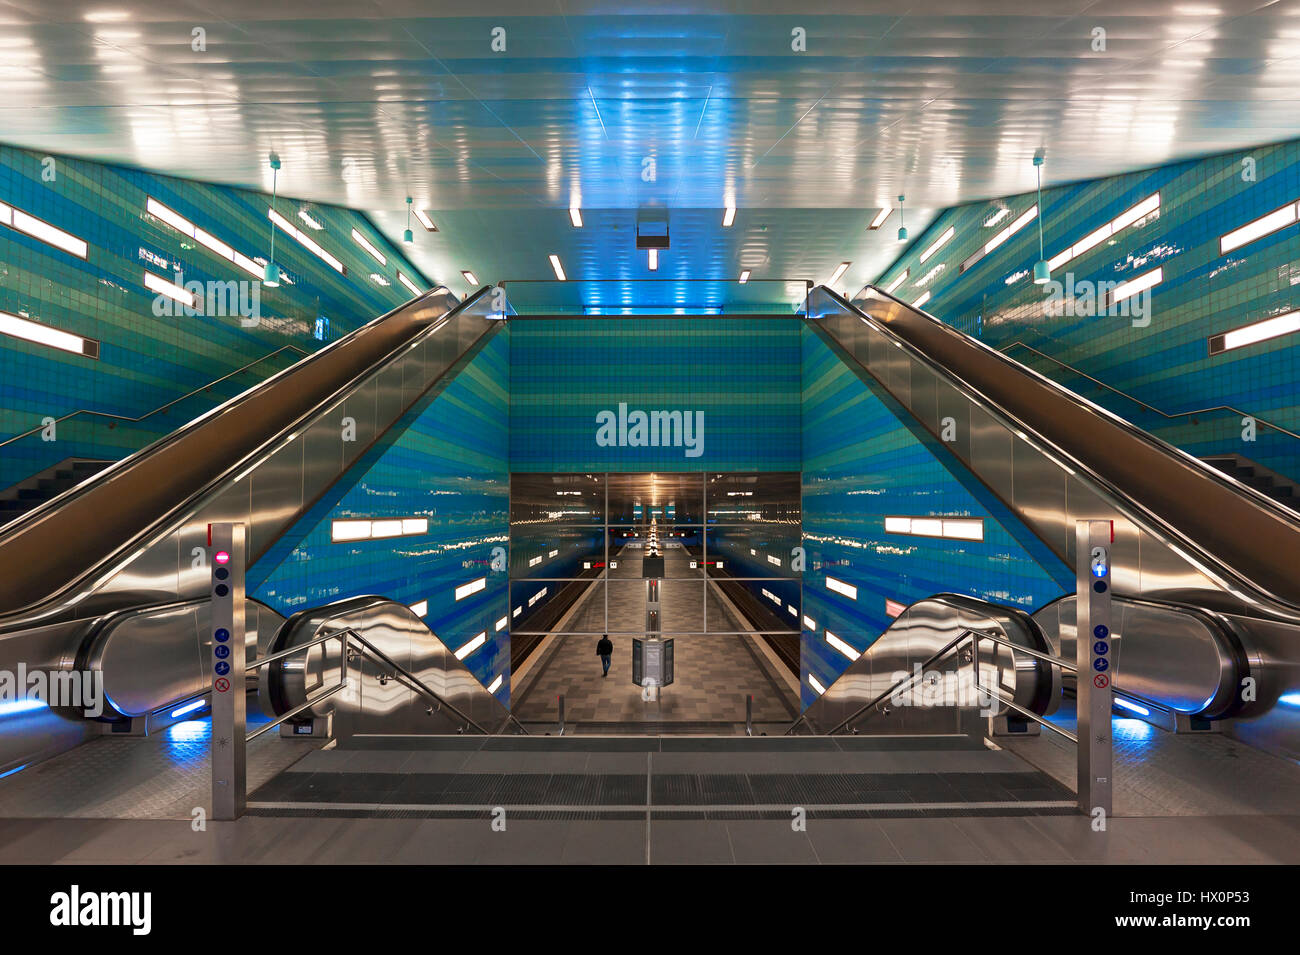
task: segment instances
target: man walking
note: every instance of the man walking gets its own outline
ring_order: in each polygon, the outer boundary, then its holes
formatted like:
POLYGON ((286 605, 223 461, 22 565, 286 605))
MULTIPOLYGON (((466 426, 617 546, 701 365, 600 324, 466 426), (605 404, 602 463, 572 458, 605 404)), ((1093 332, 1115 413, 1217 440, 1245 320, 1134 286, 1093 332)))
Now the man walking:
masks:
POLYGON ((603 667, 602 677, 607 677, 611 664, 611 658, 613 650, 613 645, 608 636, 608 634, 604 634, 597 645, 596 651, 601 660, 603 667))

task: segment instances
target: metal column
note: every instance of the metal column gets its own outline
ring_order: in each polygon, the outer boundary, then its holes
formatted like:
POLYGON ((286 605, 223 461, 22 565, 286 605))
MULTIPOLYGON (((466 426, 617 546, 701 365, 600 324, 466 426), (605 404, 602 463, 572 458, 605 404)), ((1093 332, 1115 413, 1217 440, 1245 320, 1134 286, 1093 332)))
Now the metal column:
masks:
POLYGON ((1082 812, 1093 816, 1099 808, 1107 818, 1112 812, 1113 762, 1111 729, 1112 689, 1119 641, 1112 632, 1110 551, 1113 543, 1113 523, 1107 520, 1081 520, 1076 523, 1077 562, 1076 639, 1078 734, 1078 805, 1082 812))
POLYGON ((213 819, 218 820, 236 820, 245 810, 246 792, 245 578, 246 529, 244 524, 217 523, 209 525, 209 564, 211 569, 212 687, 212 727, 211 746, 213 819))

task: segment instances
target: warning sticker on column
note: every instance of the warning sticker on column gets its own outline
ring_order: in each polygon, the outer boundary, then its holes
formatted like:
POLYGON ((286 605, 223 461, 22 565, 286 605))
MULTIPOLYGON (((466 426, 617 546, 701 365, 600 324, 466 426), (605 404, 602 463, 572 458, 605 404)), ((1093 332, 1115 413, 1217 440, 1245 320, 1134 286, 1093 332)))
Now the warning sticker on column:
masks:
POLYGON ((228 691, 230 687, 230 681, 223 677, 218 679, 214 682, 214 686, 217 691, 223 693, 228 691))
POLYGON ((1104 674, 1099 674, 1095 676, 1093 681, 1095 686, 1100 689, 1106 688, 1109 684, 1109 677, 1104 674))

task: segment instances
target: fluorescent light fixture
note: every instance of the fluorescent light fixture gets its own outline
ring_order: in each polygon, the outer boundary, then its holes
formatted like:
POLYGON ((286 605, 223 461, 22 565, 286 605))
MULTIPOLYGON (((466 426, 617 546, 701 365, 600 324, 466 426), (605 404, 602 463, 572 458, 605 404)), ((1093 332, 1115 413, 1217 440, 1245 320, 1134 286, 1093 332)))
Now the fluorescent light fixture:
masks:
MULTIPOLYGON (((990 239, 977 251, 961 263, 960 271, 964 272, 970 268, 986 255, 993 251, 1034 220, 1038 214, 1038 207, 1036 204, 990 239)), ((1003 213, 1009 214, 1009 210, 1003 209, 1003 213)))
POLYGON ((722 227, 727 228, 731 227, 734 222, 736 212, 736 208, 733 206, 727 206, 724 211, 724 215, 722 221, 722 227))
POLYGON ((351 238, 382 265, 387 265, 387 258, 371 243, 367 239, 359 230, 353 228, 351 231, 351 238))
POLYGON ((310 215, 306 209, 300 209, 298 213, 299 218, 307 225, 314 230, 319 231, 324 228, 323 224, 310 215))
POLYGON ((1142 275, 1121 283, 1113 289, 1110 296, 1112 303, 1117 303, 1142 292, 1160 283, 1163 279, 1163 270, 1161 266, 1142 275))
POLYGON ((836 649, 850 660, 855 662, 862 654, 849 644, 827 629, 824 633, 827 643, 836 649))
POLYGON ((879 211, 868 226, 869 230, 875 230, 880 228, 892 212, 892 207, 886 206, 879 211))
POLYGON ((846 261, 847 262, 841 262, 832 275, 827 284, 831 286, 838 282, 851 265, 851 263, 846 261))
POLYGON ((984 523, 982 518, 909 517, 905 516, 885 516, 884 525, 886 533, 975 541, 982 541, 984 537, 984 523))
POLYGON ((192 237, 194 233, 194 226, 190 221, 153 198, 147 196, 146 211, 150 214, 158 218, 185 234, 192 237))
POLYGON ((903 603, 887 598, 885 601, 885 613, 892 618, 896 618, 906 611, 907 607, 903 603))
POLYGON ((486 633, 484 630, 472 638, 455 651, 455 655, 457 659, 462 661, 476 650, 486 644, 486 633))
POLYGON ((503 685, 503 675, 499 674, 487 687, 490 693, 495 693, 503 685))
POLYGON ((187 219, 152 197, 147 197, 146 204, 147 212, 183 234, 192 238, 210 250, 238 266, 256 278, 263 280, 265 273, 264 266, 235 250, 231 246, 195 225, 187 219))
POLYGON ((332 522, 331 531, 331 539, 335 542, 368 539, 371 535, 371 522, 367 520, 337 520, 332 522))
POLYGON ((401 536, 403 535, 403 521, 399 519, 397 520, 377 520, 372 522, 371 529, 371 538, 383 538, 401 536))
POLYGON ((1085 237, 1048 260, 1048 267, 1051 272, 1055 272, 1070 261, 1082 255, 1124 229, 1160 209, 1161 195, 1157 192, 1140 201, 1109 222, 1096 229, 1085 237))
POLYGON ((480 577, 465 584, 455 587, 455 600, 458 601, 475 593, 483 591, 486 587, 486 577, 480 577))
POLYGON ((739 279, 739 284, 745 284, 749 281, 751 274, 751 270, 745 269, 741 271, 739 279))
POLYGON ((427 231, 435 232, 439 231, 426 212, 416 207, 413 211, 414 216, 427 231))
POLYGON ((170 298, 190 308, 196 308, 196 302, 194 294, 184 288, 146 270, 144 274, 144 286, 154 292, 170 298))
POLYGON ((554 549, 549 552, 548 557, 551 558, 555 558, 558 554, 558 549, 554 549))
POLYGON ((523 608, 522 605, 515 608, 512 612, 512 617, 518 617, 521 613, 523 608))
POLYGON ((658 249, 650 248, 648 251, 648 269, 655 272, 658 268, 658 249))
POLYGON ((572 226, 576 228, 580 228, 583 227, 583 220, 580 208, 574 207, 569 208, 569 214, 572 226))
POLYGON ((0 333, 26 341, 93 358, 98 358, 99 350, 98 342, 5 312, 0 312, 0 333))
POLYGON ((428 533, 428 517, 414 518, 348 519, 331 521, 331 539, 336 542, 418 535, 428 533))
POLYGON ((856 600, 858 595, 858 589, 854 586, 846 583, 836 578, 829 576, 825 576, 825 585, 827 589, 841 594, 851 599, 856 600))
POLYGON ((477 278, 472 271, 466 270, 461 270, 461 274, 465 281, 472 286, 476 286, 479 284, 477 278))
POLYGON ((504 630, 508 623, 508 617, 502 617, 497 620, 494 626, 494 630, 498 632, 504 630))
POLYGON ((814 632, 817 628, 816 620, 806 615, 804 615, 802 619, 803 628, 814 632))
POLYGON ((1261 342, 1300 331, 1300 310, 1281 314, 1265 320, 1247 325, 1220 335, 1212 336, 1209 340, 1209 353, 1213 355, 1241 347, 1261 342))
POLYGON ((907 280, 910 274, 910 269, 906 269, 883 289, 888 294, 893 294, 896 289, 907 280))
POLYGON ((183 705, 174 710, 169 713, 169 718, 177 718, 184 715, 198 710, 208 705, 206 699, 201 698, 183 705))
POLYGON ((7 219, 12 228, 69 253, 83 260, 87 258, 88 246, 85 241, 17 208, 11 208, 11 212, 7 219))
POLYGON ((423 600, 411 605, 409 609, 417 616, 423 617, 428 613, 428 600, 423 600))
POLYGON ((558 255, 554 254, 549 254, 549 260, 557 279, 561 281, 566 281, 566 276, 558 255))
POLYGON ((1224 254, 1258 239, 1287 227, 1297 221, 1297 204, 1292 202, 1220 237, 1220 253, 1224 254))
POLYGON ((916 308, 922 308, 930 300, 932 295, 931 291, 927 290, 911 304, 916 308))
POLYGON ((83 19, 91 23, 105 23, 122 22, 128 20, 131 15, 128 11, 105 10, 98 10, 85 13, 83 19))
POLYGON ((1117 695, 1113 696, 1113 704, 1118 707, 1138 714, 1144 716, 1149 716, 1151 711, 1147 708, 1117 695))
POLYGON ((924 263, 955 235, 955 227, 950 226, 921 254, 919 262, 924 263))
POLYGON ((272 208, 268 208, 268 218, 284 231, 294 238, 307 249, 320 258, 341 274, 347 275, 347 271, 343 263, 325 250, 313 239, 272 208))
POLYGON ((539 556, 534 557, 529 560, 529 567, 535 566, 541 563, 543 559, 542 555, 537 555, 539 556))
POLYGON ((766 559, 768 563, 778 567, 782 566, 781 559, 772 555, 767 555, 766 559))
POLYGON ((397 274, 398 281, 410 291, 414 295, 422 295, 423 291, 410 280, 404 273, 399 270, 397 274))
POLYGON ((825 688, 810 672, 807 677, 810 687, 819 695, 823 695, 825 692, 825 688))

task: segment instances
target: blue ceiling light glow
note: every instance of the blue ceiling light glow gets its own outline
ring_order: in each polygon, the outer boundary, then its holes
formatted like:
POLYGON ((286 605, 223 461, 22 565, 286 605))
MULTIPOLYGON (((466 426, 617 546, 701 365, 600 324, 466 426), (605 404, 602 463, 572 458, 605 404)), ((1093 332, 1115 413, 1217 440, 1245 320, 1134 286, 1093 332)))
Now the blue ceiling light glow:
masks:
POLYGON ((28 764, 24 764, 8 770, 4 772, 0 772, 0 779, 10 776, 19 772, 26 768, 28 764))
POLYGON ((1300 692, 1295 692, 1282 695, 1278 701, 1280 704, 1291 707, 1296 707, 1300 708, 1300 692))
POLYGON ((200 698, 184 705, 170 712, 169 717, 173 719, 198 710, 208 706, 206 699, 200 698))

